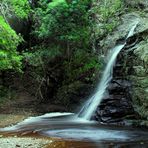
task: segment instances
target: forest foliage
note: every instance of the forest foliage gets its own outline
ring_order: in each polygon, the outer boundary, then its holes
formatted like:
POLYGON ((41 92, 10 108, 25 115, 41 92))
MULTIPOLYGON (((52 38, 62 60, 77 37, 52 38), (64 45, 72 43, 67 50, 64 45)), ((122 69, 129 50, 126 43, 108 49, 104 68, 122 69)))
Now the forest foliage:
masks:
MULTIPOLYGON (((141 16, 145 15, 148 10, 143 8, 147 6, 146 0, 131 0, 133 1, 125 0, 0 0, 0 104, 14 98, 21 92, 29 94, 32 97, 37 99, 33 102, 43 103, 58 104, 58 103, 71 111, 71 106, 78 105, 78 103, 83 102, 93 91, 101 73, 104 62, 104 55, 108 49, 106 47, 106 38, 110 34, 111 36, 115 28, 121 23, 123 15, 129 12, 137 11, 141 16)), ((132 81, 136 83, 134 101, 136 108, 140 115, 146 118, 147 114, 146 110, 147 106, 145 91, 145 87, 147 83, 146 76, 142 76, 142 78, 137 79, 145 69, 141 70, 143 63, 145 66, 146 54, 141 56, 141 63, 136 57, 131 64, 135 64, 134 69, 137 67, 139 73, 132 81)), ((142 50, 147 50, 147 44, 143 43, 142 50)), ((139 39, 146 38, 146 36, 141 38, 142 33, 140 33, 139 39)), ((139 50, 137 57, 141 54, 141 50, 139 50)), ((137 39, 134 44, 140 41, 137 39)), ((130 61, 134 57, 130 56, 130 61)))
POLYGON ((63 88, 70 85, 76 81, 81 81, 81 83, 94 84, 99 70, 103 64, 98 55, 97 50, 92 49, 97 45, 96 41, 98 38, 106 35, 113 30, 116 25, 116 19, 112 19, 119 10, 122 9, 122 4, 121 0, 117 0, 113 1, 109 0, 99 2, 96 0, 51 0, 53 1, 45 0, 32 1, 24 0, 0 0, 0 32, 1 30, 0 39, 0 72, 11 70, 22 71, 24 76, 28 73, 31 80, 31 84, 35 83, 35 87, 38 86, 35 91, 35 95, 42 99, 47 98, 52 98, 56 94, 57 90, 53 90, 56 84, 57 89, 63 88), (11 26, 9 20, 17 17, 18 20, 28 22, 29 25, 27 27, 31 30, 27 36, 27 40, 23 38, 23 34, 16 33, 14 29, 11 26), (98 29, 99 31, 99 35, 95 36, 96 20, 97 18, 101 25, 98 29), (95 14, 100 14, 98 19, 95 14), (100 33, 102 29, 104 33, 100 33), (111 19, 110 24, 108 21, 111 19))
POLYGON ((18 45, 23 41, 21 35, 17 34, 16 33, 11 27, 9 23, 9 20, 13 18, 14 16, 20 18, 20 19, 27 18, 27 17, 29 14, 30 9, 29 4, 27 0, 1 0, 0 5, 0 50, 0 70, 4 70, 13 69, 18 70, 20 71, 22 63, 21 64, 22 57, 17 50, 18 45))
POLYGON ((109 18, 111 18, 121 7, 123 3, 119 0, 115 0, 114 2, 109 0, 96 2, 100 4, 98 9, 98 5, 91 7, 95 1, 85 0, 75 0, 71 1, 59 0, 54 0, 50 2, 47 0, 39 0, 36 7, 31 8, 31 1, 25 0, 1 0, 0 3, 0 28, 2 33, 0 35, 0 43, 1 51, 0 56, 2 61, 0 65, 0 70, 13 69, 20 69, 22 57, 25 55, 27 58, 31 57, 33 58, 40 53, 42 54, 45 48, 45 52, 50 51, 48 55, 62 54, 68 56, 69 60, 71 56, 73 56, 75 52, 80 51, 84 51, 92 53, 92 47, 93 38, 91 41, 93 26, 94 28, 94 18, 93 14, 98 13, 100 18, 100 22, 103 21, 103 26, 101 26, 104 30, 107 29, 107 31, 112 30, 115 25, 115 22, 108 23, 109 18), (18 46, 23 40, 20 34, 16 34, 16 33, 11 27, 9 20, 15 17, 22 19, 32 19, 32 30, 31 34, 37 39, 40 45, 36 44, 36 45, 28 48, 34 48, 33 52, 37 52, 38 53, 33 53, 28 50, 25 51, 25 54, 22 54, 21 48, 19 54, 17 51, 18 46), (55 42, 58 45, 54 46, 55 42), (30 55, 35 54, 32 56, 30 55))

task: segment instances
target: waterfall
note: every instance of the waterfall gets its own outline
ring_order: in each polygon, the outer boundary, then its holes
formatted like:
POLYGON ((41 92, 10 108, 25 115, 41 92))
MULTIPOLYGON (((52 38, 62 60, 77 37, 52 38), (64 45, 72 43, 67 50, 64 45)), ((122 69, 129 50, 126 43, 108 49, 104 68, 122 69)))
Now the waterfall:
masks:
POLYGON ((113 72, 113 68, 116 61, 116 59, 119 53, 124 47, 126 44, 127 39, 133 35, 134 33, 134 31, 139 21, 137 19, 132 26, 132 27, 128 34, 124 43, 116 46, 117 47, 113 48, 109 54, 109 58, 108 58, 109 60, 103 73, 103 75, 100 82, 96 92, 85 104, 78 114, 78 116, 86 120, 90 120, 90 119, 97 108, 97 107, 101 102, 103 98, 107 88, 109 84, 112 79, 113 72))

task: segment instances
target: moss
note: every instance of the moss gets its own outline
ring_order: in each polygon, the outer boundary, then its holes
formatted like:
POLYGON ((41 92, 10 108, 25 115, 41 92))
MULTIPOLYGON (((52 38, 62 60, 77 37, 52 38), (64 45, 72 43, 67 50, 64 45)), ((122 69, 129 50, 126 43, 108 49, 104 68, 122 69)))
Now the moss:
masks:
POLYGON ((148 56, 147 51, 147 41, 143 41, 138 44, 137 49, 135 49, 133 58, 131 59, 133 60, 132 64, 134 72, 130 77, 133 83, 133 102, 135 109, 139 114, 144 121, 139 121, 140 125, 148 125, 147 123, 148 117, 148 76, 147 78, 148 73, 147 72, 148 68, 146 63, 147 63, 148 56))
POLYGON ((127 121, 131 123, 131 125, 139 127, 148 127, 148 121, 144 120, 129 120, 127 121))
POLYGON ((133 82, 134 80, 134 85, 133 83, 134 87, 144 88, 147 88, 148 86, 148 78, 146 76, 148 75, 145 75, 145 77, 143 76, 144 77, 132 76, 130 77, 133 82))
POLYGON ((121 14, 124 8, 124 3, 120 0, 113 0, 115 1, 109 0, 105 0, 107 1, 101 0, 98 3, 98 0, 94 0, 93 2, 93 6, 90 11, 91 16, 96 16, 92 18, 92 29, 93 27, 92 37, 96 39, 97 40, 104 38, 107 35, 113 32, 113 31, 119 24, 119 18, 118 16, 120 12, 121 14))
POLYGON ((134 82, 133 89, 133 101, 135 108, 136 111, 140 114, 142 118, 147 118, 148 116, 148 79, 146 74, 145 77, 143 77, 131 76, 132 81, 134 82))
POLYGON ((144 41, 146 42, 142 42, 138 45, 140 46, 133 52, 139 57, 139 61, 140 60, 143 62, 147 63, 148 61, 148 50, 147 49, 148 45, 148 41, 144 41))

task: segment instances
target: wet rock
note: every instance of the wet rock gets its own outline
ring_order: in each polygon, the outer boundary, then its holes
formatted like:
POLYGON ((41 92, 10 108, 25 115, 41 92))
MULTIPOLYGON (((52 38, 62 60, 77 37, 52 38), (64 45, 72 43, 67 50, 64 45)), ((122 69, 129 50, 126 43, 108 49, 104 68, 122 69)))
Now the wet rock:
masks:
POLYGON ((120 66, 116 66, 115 68, 114 66, 113 73, 113 77, 119 76, 117 77, 123 77, 125 73, 123 70, 124 69, 120 66))
POLYGON ((128 1, 130 0, 125 0, 126 5, 127 5, 134 8, 144 9, 148 8, 148 1, 146 0, 138 0, 134 1, 136 0, 132 0, 128 1))
POLYGON ((109 117, 102 117, 101 120, 102 122, 109 123, 116 123, 119 124, 117 123, 122 121, 122 119, 118 118, 114 119, 109 117))
POLYGON ((147 49, 148 45, 148 39, 145 41, 140 42, 136 49, 135 48, 134 53, 139 59, 140 60, 146 63, 148 63, 148 47, 147 49))
POLYGON ((123 15, 122 17, 121 15, 121 25, 119 25, 115 31, 110 35, 106 36, 108 37, 101 41, 100 40, 100 44, 104 51, 106 51, 106 49, 112 49, 116 44, 121 43, 121 39, 124 40, 128 33, 131 28, 136 21, 139 21, 138 25, 133 35, 134 36, 139 34, 143 32, 146 32, 148 29, 148 17, 145 12, 142 17, 138 12, 131 12, 133 13, 128 13, 123 15))
POLYGON ((105 106, 103 107, 99 107, 96 114, 97 114, 98 117, 96 118, 101 118, 99 119, 104 122, 108 122, 112 121, 110 122, 117 120, 115 121, 119 121, 123 120, 123 119, 125 116, 134 114, 134 110, 130 102, 127 101, 129 100, 120 99, 122 100, 116 101, 115 100, 113 101, 107 102, 105 106))
MULTIPOLYGON (((132 105, 131 98, 131 86, 132 86, 130 81, 126 79, 126 73, 124 73, 124 58, 122 58, 122 62, 118 57, 117 63, 114 68, 113 74, 113 78, 107 89, 107 93, 108 92, 104 98, 103 99, 97 110, 95 119, 101 122, 109 124, 112 123, 116 123, 123 122, 126 117, 130 115, 134 115, 135 112, 132 105)), ((122 51, 119 55, 119 57, 123 57, 123 53, 122 51)))
POLYGON ((108 88, 109 94, 123 94, 127 92, 128 92, 129 88, 130 90, 131 85, 128 81, 124 80, 113 80, 112 83, 111 82, 108 88))
POLYGON ((142 66, 138 65, 140 66, 133 66, 134 71, 135 75, 140 76, 140 77, 145 76, 146 72, 146 69, 142 66))
POLYGON ((131 65, 133 69, 133 71, 129 77, 132 82, 133 86, 133 100, 134 108, 137 112, 140 115, 138 124, 143 125, 144 122, 146 126, 148 126, 147 122, 148 118, 148 82, 148 48, 147 50, 148 44, 148 38, 147 34, 143 34, 143 40, 137 44, 134 51, 133 52, 131 61, 131 65))
POLYGON ((132 107, 130 103, 126 98, 123 98, 119 100, 113 100, 106 102, 106 104, 102 110, 104 110, 103 113, 101 111, 101 115, 106 116, 110 116, 110 115, 114 116, 112 115, 119 116, 123 116, 120 114, 126 114, 126 112, 130 112, 132 111, 126 109, 131 109, 132 107), (117 114, 120 113, 119 115, 117 114))

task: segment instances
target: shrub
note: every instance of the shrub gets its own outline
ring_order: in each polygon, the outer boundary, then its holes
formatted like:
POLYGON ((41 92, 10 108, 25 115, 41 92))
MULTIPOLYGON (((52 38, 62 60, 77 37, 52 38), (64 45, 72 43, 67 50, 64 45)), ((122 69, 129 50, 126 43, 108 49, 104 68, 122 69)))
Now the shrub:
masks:
POLYGON ((78 80, 82 80, 80 81, 87 82, 85 81, 92 83, 96 78, 96 72, 102 67, 101 60, 99 60, 97 56, 93 54, 88 53, 84 51, 79 51, 81 50, 77 51, 76 51, 73 56, 70 60, 71 61, 65 61, 63 67, 65 67, 65 77, 66 83, 72 82, 78 80))
POLYGON ((0 38, 0 50, 1 48, 0 53, 0 70, 12 69, 16 69, 20 70, 21 64, 22 55, 21 57, 16 50, 17 47, 22 40, 21 37, 16 34, 14 30, 11 29, 11 28, 6 22, 2 16, 0 16, 0 33, 1 31, 0 38))
POLYGON ((28 0, 1 0, 0 3, 0 42, 0 70, 15 69, 16 71, 16 69, 20 71, 22 62, 21 64, 22 56, 18 54, 20 53, 18 51, 17 53, 17 48, 20 43, 21 41, 22 43, 22 38, 19 34, 18 36, 15 31, 10 27, 9 22, 8 20, 11 18, 17 17, 20 19, 22 19, 27 18, 31 10, 29 4, 28 0))
POLYGON ((99 37, 101 38, 105 36, 107 34, 113 31, 113 29, 117 26, 119 21, 117 20, 119 19, 118 14, 122 12, 123 8, 123 1, 119 0, 100 0, 99 2, 96 0, 94 0, 94 5, 90 11, 90 15, 93 16, 92 19, 93 28, 94 32, 95 35, 93 37, 96 35, 99 39, 99 37))
POLYGON ((74 45, 77 47, 84 47, 88 46, 89 42, 89 38, 90 34, 89 27, 88 13, 87 13, 89 2, 85 0, 86 1, 80 1, 76 0, 69 4, 65 3, 67 2, 63 0, 55 0, 52 2, 48 3, 44 1, 40 0, 40 7, 36 9, 35 14, 35 22, 36 20, 35 29, 35 33, 39 38, 46 39, 54 41, 63 42, 72 46, 74 45))
POLYGON ((0 3, 0 10, 1 16, 2 14, 5 19, 7 18, 5 17, 17 16, 17 17, 22 19, 23 18, 27 18, 31 10, 29 4, 28 0, 1 0, 0 3))

